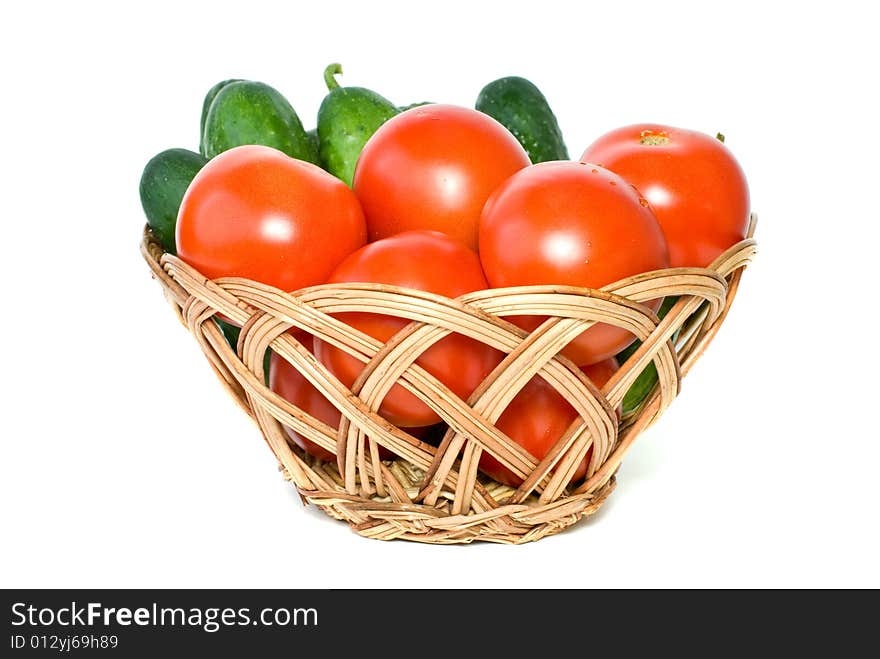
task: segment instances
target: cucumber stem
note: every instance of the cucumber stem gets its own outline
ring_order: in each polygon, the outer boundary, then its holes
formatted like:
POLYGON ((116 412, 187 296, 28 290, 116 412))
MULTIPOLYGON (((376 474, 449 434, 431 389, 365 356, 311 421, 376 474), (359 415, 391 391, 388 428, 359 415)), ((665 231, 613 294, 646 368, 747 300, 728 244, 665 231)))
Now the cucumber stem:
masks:
POLYGON ((324 75, 324 79, 327 89, 331 91, 339 87, 339 85, 334 76, 338 74, 342 74, 343 72, 341 64, 337 63, 332 63, 325 68, 324 75))

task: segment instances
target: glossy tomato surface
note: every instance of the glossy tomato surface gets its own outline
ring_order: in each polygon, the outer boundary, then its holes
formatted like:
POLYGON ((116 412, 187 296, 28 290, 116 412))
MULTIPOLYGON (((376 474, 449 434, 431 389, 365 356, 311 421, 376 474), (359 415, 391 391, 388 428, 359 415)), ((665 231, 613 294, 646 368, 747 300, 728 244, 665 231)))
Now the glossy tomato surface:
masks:
POLYGON ((366 242, 366 228, 360 204, 345 184, 312 164, 294 159, 270 147, 247 145, 231 149, 215 157, 195 176, 182 201, 176 229, 177 255, 209 278, 232 276, 245 277, 288 291, 322 283, 338 263, 366 242))
MULTIPOLYGON (((399 234, 367 245, 348 257, 330 276, 330 283, 353 282, 375 282, 426 291, 452 298, 487 287, 477 255, 459 242, 440 233, 431 231, 413 231, 399 234)), ((462 399, 466 399, 503 357, 500 353, 473 339, 454 333, 442 339, 422 354, 416 363, 436 377, 462 399)), ((438 422, 440 417, 415 396, 396 384, 384 399, 379 411, 389 421, 401 427, 424 426, 438 422)), ((386 341, 408 324, 406 320, 379 314, 351 312, 336 314, 337 318, 381 341, 386 341)), ((363 364, 338 348, 317 340, 315 344, 315 355, 344 384, 351 386, 363 368, 363 364)))
MULTIPOLYGON (((646 201, 620 176, 600 167, 565 161, 533 165, 512 176, 490 198, 482 213, 479 236, 480 260, 492 288, 543 284, 598 288, 630 276, 668 266, 668 255, 664 236, 646 201)), ((579 365, 591 364, 613 356, 635 339, 631 332, 606 324, 596 324, 576 337, 563 352, 579 365)), ((508 319, 525 329, 533 331, 545 318, 537 316, 515 316, 508 319)))
MULTIPOLYGON (((577 417, 577 412, 556 390, 540 377, 534 376, 512 401, 496 422, 496 427, 525 449, 538 461, 544 458, 577 417)), ((518 487, 523 481, 484 450, 480 459, 480 469, 495 480, 513 487, 518 487)), ((617 362, 612 358, 581 369, 597 388, 601 388, 618 368, 617 362)), ((572 477, 572 482, 583 479, 592 453, 592 446, 572 477)))
POLYGON ((376 240, 409 230, 424 229, 441 231, 474 249, 477 245, 477 226, 482 207, 492 192, 513 173, 529 165, 528 155, 511 133, 494 119, 473 109, 439 104, 432 104, 411 109, 391 119, 381 126, 366 144, 359 158, 354 175, 353 188, 363 206, 367 221, 370 240, 376 240))
POLYGON ((749 191, 744 173, 728 148, 718 139, 699 132, 655 124, 638 124, 617 129, 601 137, 584 151, 581 161, 599 164, 615 172, 634 185, 649 202, 665 234, 673 267, 706 267, 721 253, 745 237, 748 226, 750 206, 749 191))

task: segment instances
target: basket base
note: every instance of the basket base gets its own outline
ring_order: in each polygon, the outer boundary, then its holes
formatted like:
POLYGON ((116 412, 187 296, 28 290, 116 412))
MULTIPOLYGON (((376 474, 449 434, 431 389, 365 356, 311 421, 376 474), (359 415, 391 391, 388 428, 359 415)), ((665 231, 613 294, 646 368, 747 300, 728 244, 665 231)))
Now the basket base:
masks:
MULTIPOLYGON (((364 537, 380 540, 400 539, 430 544, 466 544, 477 541, 505 544, 524 544, 559 532, 596 513, 617 485, 613 475, 606 483, 592 493, 571 495, 548 504, 534 502, 519 504, 505 504, 484 512, 465 515, 450 515, 448 501, 436 506, 413 504, 405 506, 381 499, 353 496, 336 491, 297 489, 305 505, 313 504, 335 519, 347 522, 355 532, 364 537)), ((287 480, 292 480, 286 472, 282 470, 287 480)))

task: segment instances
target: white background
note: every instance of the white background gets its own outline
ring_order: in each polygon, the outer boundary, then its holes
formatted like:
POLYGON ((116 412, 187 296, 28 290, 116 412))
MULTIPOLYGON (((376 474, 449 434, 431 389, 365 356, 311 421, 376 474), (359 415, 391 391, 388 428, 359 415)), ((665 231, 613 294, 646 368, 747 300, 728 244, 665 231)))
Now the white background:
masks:
POLYGON ((261 3, 234 3, 27 3, 27 9, 3 9, 0 44, 3 66, 0 136, 3 399, 0 470, 0 587, 92 586, 97 587, 537 587, 879 586, 878 469, 876 270, 880 190, 877 30, 856 3, 745 3, 405 2, 261 3), (366 540, 298 501, 256 428, 226 396, 193 340, 175 319, 137 251, 143 219, 137 192, 141 168, 154 153, 174 145, 195 149, 202 96, 215 81, 233 76, 263 80, 284 91, 310 128, 324 91, 323 66, 338 59, 346 67, 342 83, 370 86, 401 105, 422 99, 471 105, 483 83, 502 75, 522 74, 541 86, 556 111, 573 157, 605 130, 634 121, 659 121, 724 135, 750 179, 760 256, 745 274, 736 304, 713 346, 685 381, 681 396, 659 423, 638 440, 619 472, 619 488, 597 516, 565 533, 525 546, 438 547, 366 540))

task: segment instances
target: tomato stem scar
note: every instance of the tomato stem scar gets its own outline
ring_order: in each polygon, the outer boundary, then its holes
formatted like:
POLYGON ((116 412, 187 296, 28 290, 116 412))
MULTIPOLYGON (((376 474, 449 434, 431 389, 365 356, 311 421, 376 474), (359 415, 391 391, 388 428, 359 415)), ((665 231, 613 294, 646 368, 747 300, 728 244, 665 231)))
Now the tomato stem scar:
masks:
POLYGON ((659 131, 644 130, 640 134, 640 143, 643 145, 653 146, 658 145, 664 145, 669 143, 670 139, 665 132, 659 131))

